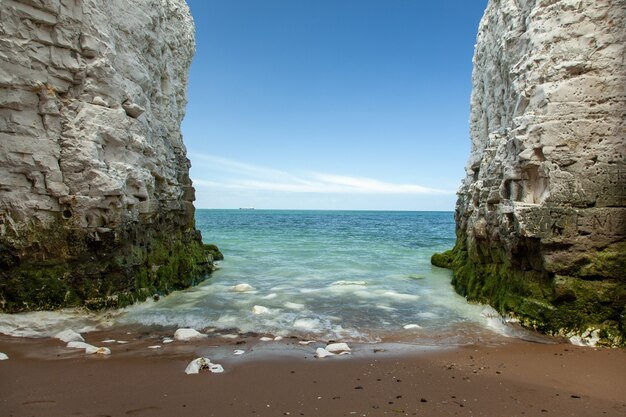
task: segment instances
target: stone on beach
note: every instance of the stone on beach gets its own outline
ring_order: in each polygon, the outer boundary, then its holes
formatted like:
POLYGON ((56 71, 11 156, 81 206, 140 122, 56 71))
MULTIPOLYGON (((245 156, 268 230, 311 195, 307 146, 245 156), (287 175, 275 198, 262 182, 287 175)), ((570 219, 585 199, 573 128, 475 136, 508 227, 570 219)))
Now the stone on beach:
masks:
POLYGON ((85 349, 85 354, 93 354, 106 355, 110 355, 111 353, 110 349, 106 347, 99 347, 91 346, 85 349))
POLYGON ((84 338, 77 332, 71 329, 67 329, 56 334, 55 337, 56 338, 66 343, 74 341, 84 342, 84 338))
POLYGON ((241 283, 243 284, 240 284, 230 287, 230 290, 234 292, 244 292, 253 291, 254 289, 255 288, 246 283, 241 283))
POLYGON ((203 369, 207 369, 213 373, 220 373, 224 372, 222 365, 212 363, 209 358, 204 357, 200 357, 191 361, 186 368, 185 371, 186 374, 197 374, 203 369))
POLYGON ((351 348, 345 343, 332 343, 327 345, 325 349, 329 352, 337 354, 339 353, 346 352, 350 352, 351 348))
POLYGON ((416 324, 408 324, 403 326, 403 328, 407 330, 416 329, 421 329, 422 327, 420 325, 416 324))
POLYGON ((263 336, 265 337, 261 337, 259 340, 264 342, 273 341, 274 341, 274 338, 263 336))
POLYGON ((319 358, 324 358, 330 356, 335 356, 336 354, 329 351, 323 348, 317 348, 316 351, 316 357, 319 358))
POLYGON ((233 353, 235 355, 242 355, 246 352, 243 350, 241 350, 237 349, 239 350, 234 350, 233 353))
POLYGON ((163 347, 160 345, 152 345, 147 347, 149 349, 160 349, 163 347))
POLYGON ((8 355, 7 355, 4 353, 0 352, 0 360, 7 360, 9 359, 8 355))
POLYGON ((208 338, 208 335, 201 333, 194 329, 188 328, 182 328, 175 331, 174 339, 178 341, 184 341, 199 340, 203 339, 208 338))
POLYGON ((252 309, 252 313, 257 315, 270 313, 268 308, 263 306, 255 305, 252 309))
POLYGON ((171 338, 167 337, 163 339, 162 343, 165 344, 171 343, 175 341, 171 338))
POLYGON ((97 347, 84 342, 76 341, 72 341, 67 343, 66 347, 76 349, 84 349, 85 353, 89 354, 93 354, 110 355, 111 353, 110 349, 106 347, 97 347))

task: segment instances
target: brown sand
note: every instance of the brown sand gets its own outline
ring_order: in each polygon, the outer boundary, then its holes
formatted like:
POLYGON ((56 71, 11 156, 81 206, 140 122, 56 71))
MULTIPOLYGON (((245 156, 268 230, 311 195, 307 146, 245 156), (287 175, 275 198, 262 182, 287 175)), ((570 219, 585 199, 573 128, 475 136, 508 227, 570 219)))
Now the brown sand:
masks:
MULTIPOLYGON (((297 341, 258 343, 255 338, 187 343, 175 342, 157 350, 146 349, 154 340, 140 338, 128 344, 110 345, 113 353, 110 357, 87 356, 77 351, 70 351, 58 340, 32 340, 0 337, 0 352, 8 353, 10 360, 0 362, 0 416, 214 416, 218 417, 269 416, 495 416, 626 416, 626 350, 582 348, 563 344, 540 344, 517 341, 498 346, 468 346, 444 350, 433 350, 372 345, 356 345, 352 356, 314 359, 312 347, 298 345, 297 341), (190 360, 202 354, 223 365, 226 371, 220 375, 204 371, 197 375, 186 375, 183 371, 190 360), (243 356, 233 356, 232 351, 238 347, 247 351, 243 356)), ((88 340, 102 340, 103 335, 89 336, 88 340)))

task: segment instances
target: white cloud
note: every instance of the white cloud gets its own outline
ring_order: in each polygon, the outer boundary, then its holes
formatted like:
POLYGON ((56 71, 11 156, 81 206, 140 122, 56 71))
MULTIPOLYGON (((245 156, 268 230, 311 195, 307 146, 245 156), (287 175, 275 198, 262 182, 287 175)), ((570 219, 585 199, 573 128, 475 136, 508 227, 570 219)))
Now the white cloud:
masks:
POLYGON ((193 181, 195 186, 199 188, 222 188, 271 191, 294 193, 337 193, 360 194, 419 194, 423 195, 444 194, 454 194, 454 191, 434 189, 415 184, 400 184, 386 182, 371 178, 344 176, 325 173, 316 173, 294 174, 283 171, 253 165, 213 155, 191 153, 190 157, 194 162, 193 167, 200 166, 202 171, 209 171, 219 176, 220 181, 208 180, 194 176, 193 181))

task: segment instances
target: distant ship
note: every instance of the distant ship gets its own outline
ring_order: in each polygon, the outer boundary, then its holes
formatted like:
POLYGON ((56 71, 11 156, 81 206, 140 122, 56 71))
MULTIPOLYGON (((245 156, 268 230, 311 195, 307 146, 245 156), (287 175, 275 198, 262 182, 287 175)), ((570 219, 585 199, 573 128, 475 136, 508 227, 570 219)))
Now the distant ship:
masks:
POLYGON ((254 210, 254 207, 240 207, 239 210, 254 210))

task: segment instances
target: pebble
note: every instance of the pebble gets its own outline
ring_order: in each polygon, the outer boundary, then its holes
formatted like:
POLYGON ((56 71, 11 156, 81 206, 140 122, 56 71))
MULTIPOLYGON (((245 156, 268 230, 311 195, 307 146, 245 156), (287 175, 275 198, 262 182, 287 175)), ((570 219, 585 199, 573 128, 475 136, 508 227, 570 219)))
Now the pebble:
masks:
POLYGON ((174 335, 174 339, 180 341, 186 341, 203 339, 208 337, 207 335, 199 332, 194 329, 188 328, 181 328, 176 331, 174 335))

